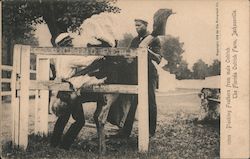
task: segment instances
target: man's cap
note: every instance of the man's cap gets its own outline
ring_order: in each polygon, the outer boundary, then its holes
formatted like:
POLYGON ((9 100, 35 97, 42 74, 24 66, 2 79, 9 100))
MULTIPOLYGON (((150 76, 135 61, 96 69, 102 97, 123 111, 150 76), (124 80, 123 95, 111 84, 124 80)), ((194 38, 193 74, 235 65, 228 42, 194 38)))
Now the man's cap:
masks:
POLYGON ((69 33, 65 33, 67 32, 59 34, 55 40, 55 42, 58 46, 62 46, 63 45, 69 41, 72 40, 72 37, 70 37, 69 33))
POLYGON ((148 24, 148 20, 146 18, 141 17, 134 19, 135 23, 137 21, 144 23, 146 26, 148 24))

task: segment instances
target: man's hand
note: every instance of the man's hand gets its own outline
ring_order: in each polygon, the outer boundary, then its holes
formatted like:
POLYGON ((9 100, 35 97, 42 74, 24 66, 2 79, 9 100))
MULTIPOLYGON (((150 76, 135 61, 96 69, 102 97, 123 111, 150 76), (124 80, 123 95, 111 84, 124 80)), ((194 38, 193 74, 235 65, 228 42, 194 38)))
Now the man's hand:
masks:
POLYGON ((161 60, 161 55, 155 53, 150 49, 149 48, 147 49, 149 54, 152 55, 153 60, 156 61, 157 64, 159 64, 161 60))
POLYGON ((131 63, 135 60, 134 59, 133 57, 130 57, 126 58, 126 60, 127 63, 131 63))
POLYGON ((70 109, 67 103, 63 101, 59 98, 53 97, 51 101, 52 110, 54 114, 58 117, 64 114, 64 113, 69 111, 70 109))

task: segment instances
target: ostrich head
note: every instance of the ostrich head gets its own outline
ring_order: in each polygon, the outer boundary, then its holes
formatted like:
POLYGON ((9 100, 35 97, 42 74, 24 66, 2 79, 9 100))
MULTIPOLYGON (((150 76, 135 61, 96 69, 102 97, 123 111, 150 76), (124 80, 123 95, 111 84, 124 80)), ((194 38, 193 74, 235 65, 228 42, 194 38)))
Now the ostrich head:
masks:
POLYGON ((154 20, 153 26, 153 30, 152 35, 153 36, 155 37, 161 35, 165 35, 165 33, 166 23, 170 15, 175 14, 172 10, 173 9, 159 9, 154 15, 153 21, 154 20))

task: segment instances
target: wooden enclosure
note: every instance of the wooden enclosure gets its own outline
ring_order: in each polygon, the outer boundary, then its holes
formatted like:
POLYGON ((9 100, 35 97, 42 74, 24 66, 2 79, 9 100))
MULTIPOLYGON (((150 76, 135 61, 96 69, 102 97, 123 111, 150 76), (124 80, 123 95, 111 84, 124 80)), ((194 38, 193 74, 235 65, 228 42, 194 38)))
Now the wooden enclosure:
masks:
POLYGON ((85 91, 92 92, 114 93, 133 94, 138 94, 138 147, 140 152, 147 152, 149 144, 149 135, 148 102, 148 57, 146 48, 131 49, 121 48, 65 48, 35 47, 24 45, 15 45, 14 50, 14 57, 11 80, 11 103, 13 112, 12 135, 12 140, 15 146, 26 149, 28 144, 28 132, 29 100, 29 94, 32 89, 35 93, 35 133, 44 136, 48 135, 48 114, 49 94, 49 90, 53 90, 72 91, 69 86, 69 84, 56 81, 49 81, 50 58, 55 58, 58 56, 69 56, 73 55, 82 56, 87 56, 91 55, 100 56, 111 56, 138 57, 138 85, 121 85, 117 84, 107 85, 93 85, 92 87, 84 88, 85 91), (36 55, 36 80, 30 80, 30 55, 32 54, 36 55))

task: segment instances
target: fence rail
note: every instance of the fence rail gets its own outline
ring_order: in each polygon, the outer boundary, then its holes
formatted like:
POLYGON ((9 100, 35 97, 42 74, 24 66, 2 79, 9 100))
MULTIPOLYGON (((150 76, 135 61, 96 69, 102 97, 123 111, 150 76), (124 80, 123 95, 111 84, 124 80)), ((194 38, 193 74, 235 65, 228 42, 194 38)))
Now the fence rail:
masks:
MULTIPOLYGON (((112 93, 131 94, 136 94, 138 93, 138 89, 137 85, 127 85, 111 84, 107 85, 104 84, 100 85, 95 85, 83 87, 81 87, 81 90, 85 92, 95 92, 102 93, 100 92, 112 93)), ((70 87, 69 83, 53 81, 39 81, 31 80, 30 83, 29 89, 32 90, 47 90, 64 91, 73 91, 70 87)), ((20 90, 20 83, 17 83, 17 87, 16 89, 20 90)))
POLYGON ((9 65, 1 65, 1 70, 10 71, 12 71, 13 67, 9 65))
POLYGON ((145 48, 132 49, 122 48, 63 48, 35 47, 24 45, 15 45, 14 50, 13 65, 11 81, 11 86, 12 100, 11 98, 13 112, 12 135, 12 142, 16 145, 26 149, 28 144, 28 121, 29 99, 29 94, 30 90, 34 90, 35 94, 35 133, 44 135, 48 135, 48 108, 43 105, 49 104, 49 90, 62 90, 71 91, 68 83, 63 83, 56 81, 49 81, 49 70, 50 58, 55 58, 55 55, 62 56, 70 56, 74 55, 81 56, 113 56, 134 57, 138 57, 138 85, 96 85, 89 87, 83 87, 83 90, 89 92, 117 93, 132 94, 138 94, 138 147, 140 152, 148 151, 149 142, 148 105, 148 69, 147 65, 148 62, 147 49, 145 48), (37 62, 36 75, 36 81, 30 79, 30 54, 34 54, 37 55, 36 62, 37 62))
POLYGON ((73 56, 71 55, 85 56, 89 56, 93 55, 98 56, 122 56, 135 57, 137 56, 137 52, 140 51, 140 48, 135 50, 136 49, 118 48, 103 48, 93 47, 89 48, 77 47, 60 47, 56 48, 46 47, 32 47, 31 46, 30 51, 32 54, 41 55, 49 55, 46 57, 49 57, 51 55, 68 55, 73 56))
MULTIPOLYGON (((1 65, 1 70, 4 71, 10 71, 10 73, 13 69, 13 66, 7 65, 1 65)), ((12 80, 11 78, 1 78, 1 86, 3 82, 4 83, 6 84, 7 83, 11 84, 12 80)), ((12 95, 11 90, 7 91, 1 91, 0 97, 1 95, 1 97, 4 96, 10 96, 12 95)), ((30 70, 30 73, 36 74, 36 70, 30 70)), ((31 91, 30 94, 30 96, 34 96, 35 95, 34 91, 31 91)))
POLYGON ((2 78, 1 81, 3 83, 11 83, 11 79, 6 78, 2 78))
POLYGON ((11 96, 11 91, 2 91, 1 94, 1 96, 11 96))
MULTIPOLYGON (((13 69, 13 67, 9 65, 1 65, 1 71, 12 71, 13 69)), ((4 82, 4 84, 8 83, 11 83, 11 79, 9 78, 3 78, 1 74, 2 79, 1 77, 1 88, 4 82)), ((2 91, 2 89, 0 94, 1 98, 4 96, 11 96, 12 92, 11 94, 11 91, 2 91)))

